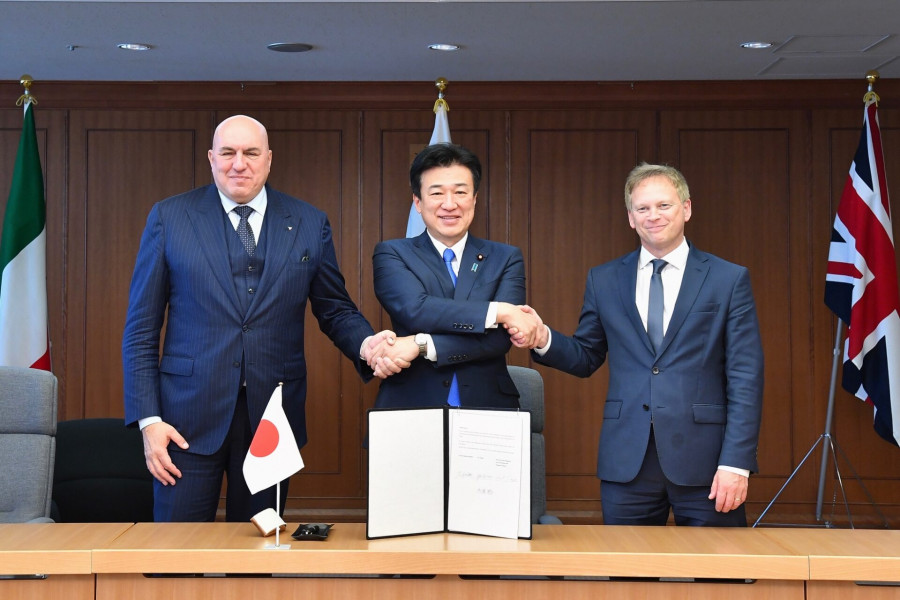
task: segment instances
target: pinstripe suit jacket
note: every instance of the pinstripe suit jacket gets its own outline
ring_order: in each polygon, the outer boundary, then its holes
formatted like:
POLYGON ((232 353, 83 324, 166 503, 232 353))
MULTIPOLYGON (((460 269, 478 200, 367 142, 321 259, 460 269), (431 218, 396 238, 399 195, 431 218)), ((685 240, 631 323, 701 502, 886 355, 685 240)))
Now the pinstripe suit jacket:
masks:
POLYGON ((576 333, 570 337, 553 330, 550 348, 543 357, 531 353, 537 362, 586 378, 609 359, 609 382, 598 452, 598 477, 603 480, 628 483, 638 474, 648 443, 652 419, 659 461, 666 478, 680 486, 709 486, 719 464, 757 472, 757 446, 761 416, 763 384, 763 357, 756 311, 747 269, 691 247, 677 300, 661 347, 654 353, 635 304, 638 251, 589 270, 583 306, 576 333))
POLYGON ((220 448, 231 421, 241 380, 241 362, 243 356, 250 418, 254 430, 277 383, 284 382, 283 406, 301 448, 307 440, 305 417, 306 363, 304 352, 304 324, 307 301, 324 332, 368 380, 372 373, 358 355, 363 339, 374 332, 348 295, 338 266, 329 223, 323 211, 267 186, 266 255, 261 281, 246 314, 242 316, 230 266, 222 207, 216 186, 210 185, 162 201, 151 209, 141 241, 133 276, 123 342, 125 424, 133 425, 141 418, 158 415, 185 436, 193 453, 210 454, 220 448), (165 318, 165 336, 161 358, 158 349, 165 318))
POLYGON ((393 330, 400 336, 422 333, 431 333, 437 350, 437 362, 415 359, 409 368, 382 381, 376 401, 376 407, 406 407, 445 405, 453 375, 457 376, 461 406, 472 407, 517 408, 519 394, 506 369, 506 355, 512 344, 504 328, 484 329, 490 301, 503 301, 519 305, 525 302, 525 278, 523 256, 518 248, 469 236, 461 259, 457 284, 455 289, 443 260, 425 232, 418 237, 391 240, 377 244, 373 256, 375 293, 391 319, 393 330))

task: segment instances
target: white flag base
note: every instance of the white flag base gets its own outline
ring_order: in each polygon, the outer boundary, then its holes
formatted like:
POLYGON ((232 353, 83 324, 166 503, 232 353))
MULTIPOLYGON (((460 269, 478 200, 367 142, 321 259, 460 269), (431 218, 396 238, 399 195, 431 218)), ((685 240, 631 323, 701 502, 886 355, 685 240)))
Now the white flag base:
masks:
POLYGON ((272 550, 289 550, 292 546, 289 544, 266 544, 263 549, 272 550))

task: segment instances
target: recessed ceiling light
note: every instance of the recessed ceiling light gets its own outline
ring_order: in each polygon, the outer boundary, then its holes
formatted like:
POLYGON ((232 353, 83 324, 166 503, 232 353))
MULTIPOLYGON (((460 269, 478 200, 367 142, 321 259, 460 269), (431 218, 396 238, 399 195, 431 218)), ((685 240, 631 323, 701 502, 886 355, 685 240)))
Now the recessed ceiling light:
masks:
POLYGON ((149 50, 153 47, 149 44, 137 43, 120 43, 116 45, 120 49, 134 51, 142 51, 149 50))
POLYGON ((455 51, 460 49, 460 46, 455 44, 439 43, 435 43, 433 44, 429 44, 428 48, 433 50, 450 52, 455 51))
POLYGON ((765 49, 770 47, 773 45, 771 42, 757 41, 750 41, 748 42, 744 42, 740 44, 741 47, 747 49, 765 49))
POLYGON ((269 50, 280 52, 297 53, 309 51, 313 49, 312 45, 304 43, 290 43, 282 42, 280 43, 273 43, 266 45, 269 50))

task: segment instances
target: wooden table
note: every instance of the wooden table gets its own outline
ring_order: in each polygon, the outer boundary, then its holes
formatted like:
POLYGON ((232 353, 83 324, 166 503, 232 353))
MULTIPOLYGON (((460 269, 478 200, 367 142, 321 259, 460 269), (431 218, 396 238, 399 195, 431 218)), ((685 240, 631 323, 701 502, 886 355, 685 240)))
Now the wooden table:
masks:
POLYGON ((809 581, 807 585, 809 600, 851 600, 860 599, 883 600, 900 598, 900 530, 830 529, 793 529, 760 529, 770 539, 792 551, 809 556, 809 581))
POLYGON ((750 529, 650 528, 560 525, 535 526, 533 540, 513 540, 454 534, 437 534, 366 541, 364 524, 336 524, 327 542, 296 541, 284 534, 281 542, 292 544, 289 550, 264 549, 274 538, 261 538, 251 524, 204 523, 200 524, 138 524, 93 555, 93 568, 97 576, 97 600, 162 597, 214 597, 220 600, 258 598, 351 598, 394 599, 400 597, 467 599, 471 598, 538 597, 562 594, 567 598, 645 598, 651 595, 668 598, 770 598, 802 600, 809 569, 809 557, 750 529))
POLYGON ((129 529, 132 523, 119 524, 0 524, 0 598, 7 600, 33 599, 50 600, 93 600, 95 591, 92 558, 93 549, 104 546, 129 529))

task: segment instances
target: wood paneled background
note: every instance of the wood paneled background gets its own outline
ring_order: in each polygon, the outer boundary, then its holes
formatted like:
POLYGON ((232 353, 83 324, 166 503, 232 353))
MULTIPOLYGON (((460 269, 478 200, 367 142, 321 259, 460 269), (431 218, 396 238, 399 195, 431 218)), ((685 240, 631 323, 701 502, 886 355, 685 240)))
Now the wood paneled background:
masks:
MULTIPOLYGON (((480 155, 485 172, 472 233, 521 246, 526 258, 529 300, 547 322, 568 333, 576 327, 587 269, 636 248, 638 240, 628 225, 621 194, 626 174, 639 160, 667 162, 683 170, 691 187, 694 213, 686 232, 694 245, 750 268, 761 323, 766 362, 764 418, 760 443, 760 473, 751 479, 748 513, 755 520, 824 431, 836 322, 822 301, 831 222, 859 137, 865 81, 860 81, 591 83, 451 83, 447 93, 452 138, 480 155)), ((48 210, 48 274, 53 366, 61 384, 60 419, 122 415, 120 345, 133 262, 146 216, 153 202, 211 181, 206 155, 216 123, 234 113, 251 114, 268 126, 274 158, 270 182, 278 189, 310 201, 329 213, 348 290, 377 330, 388 325, 372 290, 371 251, 379 240, 403 236, 411 198, 407 176, 411 150, 428 142, 433 124, 434 91, 427 83, 155 84, 36 82, 33 88, 48 210)), ((310 444, 304 449, 305 469, 293 479, 287 509, 297 519, 363 520, 366 494, 365 413, 373 404, 378 382, 362 385, 351 366, 313 324, 308 330, 310 444)), ((585 381, 539 366, 545 379, 549 510, 568 522, 599 523, 599 484, 593 473, 607 379, 605 367, 585 381)), ((839 389, 835 401, 834 437, 849 461, 839 463, 855 523, 877 526, 880 520, 854 477, 855 470, 892 526, 900 526, 900 451, 873 434, 871 408, 839 389)), ((813 522, 821 443, 767 515, 766 522, 813 522)), ((900 189, 900 82, 886 81, 877 84, 888 181, 900 189)), ((21 109, 0 109, 0 220, 21 128, 21 109)), ((843 525, 848 519, 831 470, 825 492, 824 519, 843 525)), ((17 84, 0 84, 0 95, 11 108, 22 90, 17 84)), ((528 353, 513 349, 510 363, 529 365, 528 353)), ((895 239, 900 228, 895 210, 895 239)))

